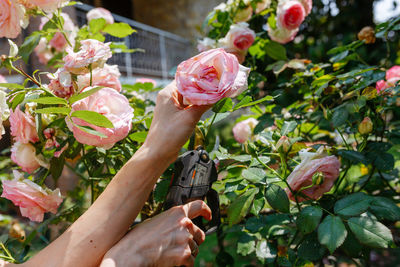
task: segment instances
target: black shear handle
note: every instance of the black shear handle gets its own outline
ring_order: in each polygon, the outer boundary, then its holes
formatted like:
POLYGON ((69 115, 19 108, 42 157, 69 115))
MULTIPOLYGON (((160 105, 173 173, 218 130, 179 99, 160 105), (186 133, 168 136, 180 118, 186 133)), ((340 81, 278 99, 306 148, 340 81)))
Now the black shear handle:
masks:
POLYGON ((212 218, 210 222, 206 224, 204 224, 201 216, 197 217, 192 220, 194 224, 204 231, 206 235, 208 235, 214 233, 218 228, 220 224, 220 211, 219 198, 218 194, 215 190, 211 189, 207 193, 206 197, 207 201, 207 204, 210 208, 212 212, 212 218))

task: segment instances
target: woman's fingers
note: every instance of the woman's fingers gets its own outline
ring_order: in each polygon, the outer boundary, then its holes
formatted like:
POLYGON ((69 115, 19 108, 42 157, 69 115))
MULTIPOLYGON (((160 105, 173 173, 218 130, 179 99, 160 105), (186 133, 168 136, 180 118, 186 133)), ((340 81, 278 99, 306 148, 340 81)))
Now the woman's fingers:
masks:
POLYGON ((189 221, 186 225, 187 228, 189 232, 193 237, 194 241, 199 245, 200 245, 204 242, 205 238, 205 233, 189 219, 187 220, 189 221))
POLYGON ((197 218, 195 217, 201 216, 205 218, 207 220, 211 220, 212 216, 212 214, 211 210, 207 205, 206 203, 200 200, 198 200, 190 202, 183 206, 185 212, 187 217, 190 219, 197 218))
POLYGON ((189 245, 191 252, 191 253, 194 258, 198 255, 199 249, 198 244, 192 239, 189 240, 189 245))

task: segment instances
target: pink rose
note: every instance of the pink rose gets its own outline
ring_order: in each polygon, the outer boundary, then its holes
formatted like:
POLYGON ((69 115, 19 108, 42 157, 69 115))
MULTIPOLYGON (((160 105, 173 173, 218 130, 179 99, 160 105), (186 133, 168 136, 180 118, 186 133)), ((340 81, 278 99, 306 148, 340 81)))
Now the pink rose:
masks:
POLYGON ((14 180, 2 180, 3 194, 0 196, 8 199, 14 203, 15 205, 20 207, 21 215, 28 218, 33 221, 39 222, 43 221, 44 213, 49 211, 56 215, 59 205, 63 202, 59 189, 53 191, 47 188, 44 188, 40 186, 28 179, 23 179, 23 175, 16 171, 14 171, 14 180))
POLYGON ((56 96, 63 98, 68 98, 74 94, 75 93, 74 86, 73 86, 71 74, 63 68, 59 68, 54 74, 49 74, 47 75, 50 80, 48 87, 56 96))
POLYGON ((311 13, 312 7, 312 0, 298 0, 303 6, 305 10, 305 15, 307 16, 311 13))
POLYGON ((269 37, 274 41, 283 44, 285 44, 293 40, 296 36, 298 32, 298 29, 290 30, 280 27, 279 26, 279 22, 276 29, 272 29, 271 27, 268 27, 268 31, 269 37))
POLYGON ((105 19, 107 24, 113 24, 114 22, 113 16, 112 16, 111 12, 106 9, 100 7, 98 8, 94 8, 89 11, 86 15, 87 19, 89 22, 94 19, 98 19, 101 18, 105 19))
MULTIPOLYGON (((306 195, 310 198, 315 200, 321 197, 324 193, 329 191, 332 187, 339 175, 340 163, 338 159, 334 156, 326 156, 323 152, 323 146, 316 153, 301 151, 299 154, 302 162, 294 169, 292 173, 288 176, 287 181, 292 191, 296 192, 301 190, 301 188, 309 186, 313 184, 312 178, 315 173, 320 173, 324 176, 320 183, 301 191, 302 194, 306 195)), ((295 201, 295 198, 291 191, 287 189, 287 194, 291 200, 295 201)), ((297 200, 300 201, 305 201, 305 199, 298 194, 297 200)))
MULTIPOLYGON (((71 112, 78 110, 86 110, 98 112, 108 118, 113 124, 114 128, 105 128, 96 126, 88 123, 80 119, 73 117, 72 121, 66 117, 66 121, 69 129, 73 132, 74 136, 79 143, 102 147, 109 149, 117 142, 121 140, 127 136, 132 127, 133 109, 130 107, 128 99, 123 95, 111 88, 105 87, 94 94, 72 104, 72 108, 71 112), (86 132, 78 128, 74 124, 81 126, 89 126, 102 134, 107 137, 101 137, 86 132)), ((84 91, 89 90, 94 87, 87 87, 84 91)))
POLYGON ((249 118, 249 119, 242 121, 238 122, 232 129, 235 140, 240 143, 244 143, 248 140, 249 140, 252 135, 253 130, 259 122, 257 120, 253 118, 249 118))
POLYGON ((109 47, 110 43, 103 43, 99 41, 92 39, 88 39, 81 41, 81 49, 76 53, 73 52, 72 48, 68 47, 67 50, 68 55, 64 57, 65 69, 69 71, 74 74, 84 74, 89 72, 89 65, 91 65, 93 70, 99 67, 102 67, 107 60, 113 56, 109 47))
MULTIPOLYGON (((122 87, 119 78, 121 75, 117 65, 109 65, 105 64, 102 68, 98 68, 92 71, 92 86, 101 86, 113 88, 119 92, 121 91, 122 87)), ((78 76, 77 84, 80 91, 85 88, 90 86, 90 73, 86 73, 88 74, 78 76)))
POLYGON ((248 28, 248 24, 244 22, 234 24, 230 26, 230 29, 225 37, 221 40, 221 44, 225 47, 230 48, 235 48, 241 50, 247 50, 254 42, 256 36, 254 31, 248 28))
POLYGON ((203 52, 211 49, 216 48, 217 45, 215 40, 207 37, 203 39, 198 41, 198 43, 197 48, 199 52, 203 52))
POLYGON ((152 83, 154 88, 155 87, 156 87, 157 84, 155 80, 147 78, 138 78, 140 79, 136 79, 135 83, 152 83))
POLYGON ((400 66, 394 66, 387 70, 386 75, 386 81, 392 85, 393 87, 400 79, 400 66))
POLYGON ((49 13, 54 11, 58 8, 61 8, 63 5, 63 3, 69 1, 67 0, 28 0, 24 1, 29 5, 32 5, 37 7, 49 13))
POLYGON ((175 77, 178 90, 178 93, 182 96, 184 105, 208 105, 213 104, 225 97, 235 97, 247 89, 247 79, 250 69, 240 65, 235 56, 225 52, 221 47, 204 52, 179 64, 175 77))
POLYGON ((11 149, 11 157, 12 161, 22 168, 23 171, 30 173, 34 172, 34 171, 40 167, 39 161, 37 160, 35 147, 29 143, 25 144, 19 142, 15 142, 17 143, 14 143, 11 149))
POLYGON ((0 38, 2 37, 11 38, 15 38, 19 35, 21 31, 21 27, 24 26, 24 22, 25 10, 23 6, 19 4, 17 0, 0 0, 0 38))
POLYGON ((35 122, 33 117, 26 111, 22 112, 18 104, 14 112, 11 109, 9 118, 11 129, 11 135, 14 136, 15 140, 25 144, 30 142, 34 143, 40 140, 39 139, 36 130, 35 122))
POLYGON ((298 28, 304 20, 305 18, 305 10, 303 6, 300 2, 293 0, 289 0, 291 1, 286 1, 282 2, 278 5, 277 14, 278 25, 279 24, 284 28, 288 30, 293 30, 298 28))
POLYGON ((385 81, 383 80, 381 80, 376 83, 376 87, 378 94, 382 93, 380 92, 388 88, 393 87, 385 81))

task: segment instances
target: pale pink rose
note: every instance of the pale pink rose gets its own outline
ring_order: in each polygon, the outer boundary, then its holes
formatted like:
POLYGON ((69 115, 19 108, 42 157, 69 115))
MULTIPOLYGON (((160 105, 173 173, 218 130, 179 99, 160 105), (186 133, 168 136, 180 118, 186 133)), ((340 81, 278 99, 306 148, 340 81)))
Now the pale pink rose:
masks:
POLYGON ((52 53, 50 49, 47 45, 47 41, 46 38, 42 37, 39 42, 37 46, 35 47, 34 51, 39 60, 39 62, 45 65, 46 65, 51 58, 53 58, 54 54, 52 53))
POLYGON ((225 47, 230 48, 235 48, 241 50, 247 50, 254 42, 256 36, 254 31, 249 28, 247 23, 243 22, 235 24, 234 24, 230 26, 230 29, 227 34, 220 42, 225 49, 225 47))
MULTIPOLYGON (((114 144, 127 136, 132 127, 133 109, 130 107, 128 99, 123 95, 111 88, 105 87, 94 94, 72 104, 71 112, 79 110, 86 110, 98 112, 108 118, 113 124, 114 128, 105 128, 96 126, 88 123, 78 118, 72 117, 72 123, 70 119, 66 118, 66 120, 68 127, 73 133, 77 141, 83 144, 90 145, 107 148, 105 149, 111 148, 114 144), (101 137, 86 132, 78 128, 74 124, 81 126, 89 126, 95 130, 106 136, 107 137, 101 137)), ((94 87, 87 87, 84 91, 92 89, 94 87)))
POLYGON ((244 143, 251 138, 254 129, 258 123, 258 121, 257 120, 253 118, 249 118, 249 119, 242 121, 238 122, 232 129, 235 140, 240 143, 244 143))
POLYGON ((56 214, 59 206, 63 200, 58 188, 53 191, 47 188, 44 188, 40 186, 28 179, 24 179, 22 174, 17 171, 14 171, 14 180, 3 180, 2 182, 3 192, 1 196, 13 202, 13 204, 20 207, 21 215, 28 218, 33 221, 39 222, 43 221, 44 213, 49 212, 56 214))
POLYGON ((103 43, 99 41, 92 39, 88 39, 80 42, 81 44, 81 48, 77 53, 73 52, 72 48, 68 47, 67 50, 68 55, 64 57, 65 69, 75 74, 84 74, 89 72, 89 65, 91 65, 93 70, 99 67, 102 67, 107 60, 113 56, 109 47, 110 43, 103 43))
POLYGON ((56 96, 63 98, 68 98, 72 96, 75 92, 72 80, 71 74, 63 68, 59 68, 54 74, 49 74, 47 75, 50 80, 48 87, 56 96))
POLYGON ((255 13, 258 14, 265 10, 265 9, 269 8, 271 4, 271 0, 262 0, 261 2, 257 3, 255 13))
POLYGON ((114 23, 114 19, 110 11, 106 9, 100 7, 98 8, 94 8, 89 11, 86 16, 88 21, 90 21, 94 19, 98 19, 101 18, 105 19, 107 24, 112 24, 114 23))
POLYGON ((215 40, 207 37, 203 39, 198 41, 198 43, 197 48, 199 52, 203 52, 211 49, 216 48, 217 44, 215 40))
POLYGON ((387 70, 386 75, 386 81, 393 86, 400 80, 400 66, 394 66, 387 70))
POLYGON ((25 144, 19 142, 15 142, 11 148, 11 157, 12 161, 16 163, 19 167, 20 166, 23 171, 30 173, 34 172, 34 171, 40 167, 40 165, 36 157, 36 151, 34 146, 29 143, 25 144))
POLYGON ((298 32, 298 29, 290 30, 280 27, 278 22, 276 30, 271 28, 272 27, 268 27, 268 31, 269 37, 274 41, 283 44, 285 44, 293 40, 296 36, 298 32))
POLYGON ((291 1, 283 1, 279 3, 277 10, 277 20, 279 25, 288 30, 293 30, 298 28, 304 20, 305 18, 305 10, 303 6, 300 2, 293 0, 289 0, 291 1))
POLYGON ((11 38, 15 38, 19 35, 21 31, 21 27, 24 26, 25 14, 25 8, 20 4, 19 4, 17 0, 0 0, 0 38, 2 37, 11 38))
POLYGON ((40 140, 39 139, 36 130, 35 122, 33 117, 26 111, 22 112, 18 104, 14 112, 11 109, 9 120, 10 121, 11 135, 18 141, 22 143, 27 143, 31 142, 34 143, 40 140))
POLYGON ((298 0, 303 6, 305 10, 305 15, 307 16, 311 13, 312 7, 312 0, 298 0))
MULTIPOLYGON (((121 75, 117 65, 111 65, 105 64, 102 68, 98 68, 92 71, 92 86, 101 86, 113 88, 119 92, 121 91, 122 87, 119 78, 121 75)), ((80 91, 86 87, 90 86, 90 73, 83 75, 79 75, 77 81, 78 88, 80 91)))
POLYGON ((28 5, 32 5, 41 9, 47 12, 52 12, 56 10, 57 8, 61 8, 65 2, 69 1, 67 0, 25 0, 25 1, 28 5))
POLYGON ((250 69, 240 65, 236 57, 226 52, 221 48, 217 48, 202 53, 179 64, 175 77, 179 94, 183 97, 183 105, 208 105, 213 104, 225 97, 235 97, 247 89, 247 79, 250 69))
POLYGON ((154 88, 155 87, 156 87, 157 84, 155 80, 148 78, 140 78, 136 79, 135 83, 152 83, 154 88))
MULTIPOLYGON (((294 169, 292 173, 288 176, 287 181, 292 191, 296 192, 301 190, 301 188, 309 186, 313 184, 312 178, 315 173, 322 173, 324 178, 320 185, 316 185, 301 191, 301 193, 315 200, 321 197, 324 193, 329 191, 333 187, 335 180, 339 177, 340 161, 334 156, 328 156, 323 153, 323 147, 319 147, 321 148, 315 153, 303 151, 300 152, 301 163, 294 169)), ((291 200, 295 201, 295 197, 288 188, 286 191, 291 200)), ((305 199, 298 194, 297 199, 299 201, 305 201, 305 199)))

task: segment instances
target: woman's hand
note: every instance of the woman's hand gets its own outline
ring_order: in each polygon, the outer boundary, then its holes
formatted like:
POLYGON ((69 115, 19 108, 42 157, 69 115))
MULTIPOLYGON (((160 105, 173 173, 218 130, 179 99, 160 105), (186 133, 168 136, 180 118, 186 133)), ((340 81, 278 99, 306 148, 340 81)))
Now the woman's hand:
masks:
POLYGON ((193 266, 195 258, 198 252, 198 245, 204 242, 205 238, 204 232, 192 223, 191 219, 202 215, 206 220, 211 220, 211 210, 203 201, 197 200, 182 206, 174 207, 138 225, 105 254, 100 267, 159 266, 193 266))
POLYGON ((202 115, 211 106, 193 106, 185 108, 178 108, 178 105, 174 103, 174 99, 178 99, 175 81, 171 83, 158 93, 155 110, 154 111, 154 117, 147 137, 144 146, 156 153, 161 157, 166 157, 169 161, 173 161, 177 156, 180 149, 189 138, 202 115))

